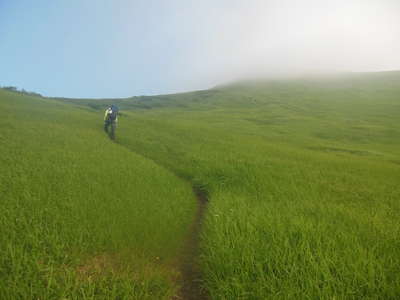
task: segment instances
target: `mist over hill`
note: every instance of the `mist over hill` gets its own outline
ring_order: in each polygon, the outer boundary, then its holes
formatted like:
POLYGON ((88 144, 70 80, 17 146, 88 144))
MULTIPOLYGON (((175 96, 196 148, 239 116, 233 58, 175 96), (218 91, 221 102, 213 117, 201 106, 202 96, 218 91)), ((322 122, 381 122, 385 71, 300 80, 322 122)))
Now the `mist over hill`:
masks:
POLYGON ((134 96, 127 98, 87 99, 52 98, 90 107, 95 110, 104 109, 113 103, 119 105, 121 109, 148 109, 166 107, 186 107, 192 103, 196 105, 191 108, 195 109, 197 107, 202 109, 214 107, 222 102, 226 104, 230 102, 239 101, 245 104, 253 96, 266 98, 272 94, 276 99, 276 93, 280 93, 285 94, 284 89, 291 89, 289 94, 291 98, 300 98, 304 96, 311 96, 317 91, 323 92, 328 95, 330 91, 335 90, 339 91, 346 97, 350 96, 357 91, 360 93, 370 93, 370 97, 379 97, 379 93, 382 89, 386 92, 397 92, 400 81, 400 71, 387 71, 382 72, 342 73, 329 73, 295 76, 272 77, 267 78, 263 77, 259 78, 244 79, 218 85, 210 89, 174 94, 146 96, 134 96), (347 91, 351 95, 346 95, 347 91))

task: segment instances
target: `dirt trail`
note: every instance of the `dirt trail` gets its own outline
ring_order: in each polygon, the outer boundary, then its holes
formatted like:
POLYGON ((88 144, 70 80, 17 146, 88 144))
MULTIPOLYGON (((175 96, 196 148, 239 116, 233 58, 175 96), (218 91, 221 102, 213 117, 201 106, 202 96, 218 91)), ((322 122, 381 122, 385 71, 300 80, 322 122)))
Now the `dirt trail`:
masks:
MULTIPOLYGON (((193 186, 193 192, 196 196, 198 205, 195 217, 191 224, 178 257, 177 256, 178 268, 181 274, 178 283, 180 287, 177 295, 172 298, 175 300, 209 300, 210 298, 207 291, 202 288, 202 276, 198 262, 200 233, 201 232, 202 222, 206 211, 208 200, 207 194, 203 191, 193 186)), ((115 143, 137 154, 133 150, 114 140, 115 143)), ((162 167, 164 167, 152 159, 144 156, 147 159, 151 160, 156 164, 162 167)), ((185 181, 188 180, 176 174, 175 175, 185 181)))
POLYGON ((200 233, 203 219, 206 209, 208 200, 206 195, 203 191, 193 188, 193 191, 198 201, 198 206, 195 218, 191 225, 180 254, 179 259, 179 267, 181 274, 179 295, 174 299, 191 300, 206 300, 210 298, 206 290, 202 288, 202 276, 198 262, 200 233))

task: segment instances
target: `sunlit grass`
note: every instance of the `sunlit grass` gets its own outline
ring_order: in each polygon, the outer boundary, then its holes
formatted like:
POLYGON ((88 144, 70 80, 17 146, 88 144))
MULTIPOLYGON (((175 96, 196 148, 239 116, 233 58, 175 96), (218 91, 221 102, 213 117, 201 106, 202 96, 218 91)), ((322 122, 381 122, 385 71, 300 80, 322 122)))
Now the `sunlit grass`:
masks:
POLYGON ((195 202, 190 186, 178 179, 165 169, 117 144, 111 142, 101 131, 101 118, 52 101, 25 97, 0 91, 0 107, 4 114, 1 123, 1 164, 0 187, 1 191, 0 242, 0 294, 2 299, 101 299, 132 298, 141 299, 168 298, 176 292, 174 278, 178 276, 174 263, 175 257, 193 215, 195 202))
POLYGON ((8 93, 0 94, 2 110, 12 117, 0 118, 1 176, 2 207, 0 245, 1 292, 11 298, 27 296, 46 298, 69 297, 130 297, 156 299, 174 294, 174 277, 178 276, 173 260, 194 212, 193 197, 189 185, 174 175, 188 179, 197 187, 207 192, 210 199, 201 237, 200 258, 205 285, 213 299, 398 299, 400 295, 400 224, 398 220, 400 209, 400 102, 399 73, 377 74, 356 74, 320 79, 247 82, 194 93, 115 100, 122 112, 115 143, 111 143, 100 130, 102 110, 111 100, 56 100, 21 99, 8 93))
MULTIPOLYGON (((128 113, 120 129, 121 143, 194 181, 208 191, 210 200, 202 241, 201 257, 206 286, 214 299, 311 299, 397 299, 400 295, 400 224, 397 219, 400 209, 400 172, 398 163, 400 152, 399 87, 390 83, 396 74, 387 74, 388 78, 349 78, 309 82, 250 83, 210 91, 207 97, 203 98, 195 93, 164 99, 163 108, 128 113), (183 109, 177 102, 187 106, 183 109)), ((120 103, 129 107, 129 101, 120 103)))

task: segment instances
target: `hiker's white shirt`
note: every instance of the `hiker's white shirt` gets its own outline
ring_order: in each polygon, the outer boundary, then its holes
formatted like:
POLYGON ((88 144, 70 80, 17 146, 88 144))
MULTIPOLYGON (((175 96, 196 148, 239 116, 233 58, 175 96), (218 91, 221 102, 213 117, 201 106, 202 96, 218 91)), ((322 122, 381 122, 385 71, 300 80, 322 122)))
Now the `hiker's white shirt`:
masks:
MULTIPOLYGON (((108 115, 112 113, 112 109, 110 108, 108 108, 105 112, 104 120, 106 120, 108 115)), ((117 114, 115 121, 116 123, 118 119, 118 115, 117 114)))

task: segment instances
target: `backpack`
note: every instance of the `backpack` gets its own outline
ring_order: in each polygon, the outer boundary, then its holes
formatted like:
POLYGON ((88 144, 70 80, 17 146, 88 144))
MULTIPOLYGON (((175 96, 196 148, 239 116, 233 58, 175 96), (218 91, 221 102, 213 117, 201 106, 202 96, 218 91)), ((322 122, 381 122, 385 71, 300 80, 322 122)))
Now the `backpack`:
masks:
POLYGON ((111 109, 111 113, 109 113, 109 119, 113 121, 115 121, 117 117, 118 112, 119 110, 117 106, 113 105, 109 108, 111 109))

